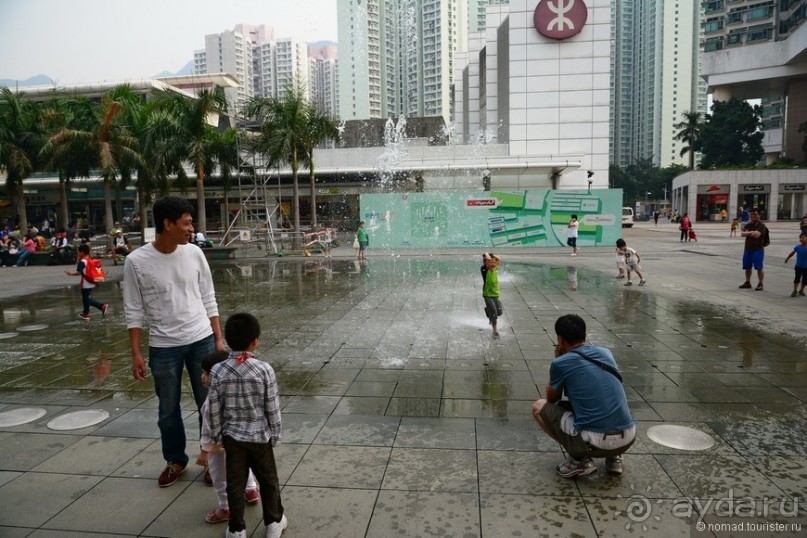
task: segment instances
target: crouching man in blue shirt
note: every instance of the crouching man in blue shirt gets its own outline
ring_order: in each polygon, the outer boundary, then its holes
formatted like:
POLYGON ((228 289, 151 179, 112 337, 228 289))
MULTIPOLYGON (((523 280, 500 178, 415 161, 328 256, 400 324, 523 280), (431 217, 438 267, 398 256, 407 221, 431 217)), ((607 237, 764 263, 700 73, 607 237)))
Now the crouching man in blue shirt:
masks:
POLYGON ((554 359, 550 366, 550 381, 546 388, 546 398, 537 400, 533 406, 533 416, 543 430, 569 453, 569 459, 557 467, 558 474, 565 478, 589 475, 597 470, 592 458, 606 458, 606 472, 620 475, 623 470, 622 454, 634 443, 636 429, 629 410, 621 376, 611 352, 605 348, 586 345, 586 324, 579 315, 569 314, 557 319, 555 325, 557 340, 554 359), (565 392, 567 400, 560 401, 565 392))

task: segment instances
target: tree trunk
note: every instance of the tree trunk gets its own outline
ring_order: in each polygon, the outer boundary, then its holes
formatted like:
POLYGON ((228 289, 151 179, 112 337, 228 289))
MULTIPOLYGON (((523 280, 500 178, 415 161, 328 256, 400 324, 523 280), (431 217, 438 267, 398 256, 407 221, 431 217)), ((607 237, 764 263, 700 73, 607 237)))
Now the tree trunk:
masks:
POLYGON ((309 165, 310 179, 310 191, 312 223, 312 231, 317 228, 317 206, 315 180, 314 168, 313 159, 313 151, 310 157, 311 161, 309 165))
POLYGON ((112 236, 109 236, 109 231, 112 230, 114 223, 112 211, 111 179, 105 178, 103 183, 104 193, 104 207, 105 211, 104 224, 104 231, 107 237, 108 248, 112 248, 112 236))
MULTIPOLYGON (((60 202, 57 223, 57 229, 67 229, 69 222, 69 213, 67 195, 67 180, 65 180, 62 173, 60 173, 59 180, 59 198, 60 202)), ((72 237, 68 239, 72 241, 72 237)))
POLYGON ((147 208, 147 194, 142 187, 138 187, 138 213, 140 216, 139 228, 141 245, 145 244, 145 235, 144 231, 148 224, 147 217, 148 219, 147 208))
POLYGON ((15 198, 17 213, 19 221, 19 229, 22 236, 26 236, 28 224, 25 197, 22 187, 20 186, 17 190, 15 198))
POLYGON ((292 168, 293 176, 293 206, 294 204, 293 213, 294 224, 293 246, 292 245, 293 250, 298 250, 302 247, 300 220, 300 209, 299 188, 296 163, 295 161, 292 168))
POLYGON ((206 216, 205 203, 204 180, 204 168, 201 166, 198 172, 196 189, 197 199, 197 215, 195 220, 194 218, 194 228, 206 235, 206 216))

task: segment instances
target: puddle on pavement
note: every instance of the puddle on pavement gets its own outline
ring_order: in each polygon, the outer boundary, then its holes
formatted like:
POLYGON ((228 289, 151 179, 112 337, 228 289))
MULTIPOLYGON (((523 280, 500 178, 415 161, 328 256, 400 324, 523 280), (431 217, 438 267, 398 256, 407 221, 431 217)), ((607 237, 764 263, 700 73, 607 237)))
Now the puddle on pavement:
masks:
MULTIPOLYGON (((755 401, 742 398, 737 386, 788 391, 779 400, 802 402, 807 398, 807 349, 804 342, 789 334, 771 333, 744 307, 713 306, 648 288, 626 288, 609 273, 579 268, 505 261, 500 280, 504 309, 502 339, 493 342, 483 311, 478 257, 470 255, 461 257, 374 257, 363 263, 347 259, 261 259, 212 264, 221 317, 241 310, 256 313, 262 324, 261 352, 277 367, 283 390, 291 394, 330 394, 342 388, 313 377, 322 368, 342 368, 342 363, 365 370, 396 371, 418 368, 425 360, 437 360, 443 370, 480 371, 472 387, 457 387, 468 394, 448 403, 444 394, 394 395, 387 413, 397 410, 427 417, 453 410, 457 416, 478 413, 506 417, 528 399, 524 382, 543 390, 554 338, 554 320, 563 313, 574 312, 586 318, 591 343, 611 348, 624 371, 638 375, 628 388, 646 405, 682 402, 717 404, 713 398, 692 396, 693 385, 675 372, 720 374, 713 394, 726 394, 738 399, 761 418, 771 417, 771 411, 755 401), (518 372, 508 378, 489 374, 495 369, 518 372), (530 362, 536 359, 547 360, 546 366, 530 362)), ((55 396, 60 391, 92 401, 93 390, 103 397, 112 392, 136 401, 149 388, 143 384, 126 385, 129 359, 120 285, 101 287, 96 295, 114 307, 106 321, 75 322, 82 303, 77 288, 58 294, 48 291, 8 302, 0 319, 0 339, 5 339, 0 354, 0 374, 22 367, 33 377, 3 377, 1 403, 29 403, 33 388, 55 396), (49 375, 37 376, 53 366, 55 361, 77 366, 63 380, 49 375)))

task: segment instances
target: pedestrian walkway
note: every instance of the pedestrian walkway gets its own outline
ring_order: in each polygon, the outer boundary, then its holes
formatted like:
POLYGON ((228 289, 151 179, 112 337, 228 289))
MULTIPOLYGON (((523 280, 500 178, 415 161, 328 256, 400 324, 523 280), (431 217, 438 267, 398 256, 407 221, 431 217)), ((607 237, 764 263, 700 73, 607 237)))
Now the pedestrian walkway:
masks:
MULTIPOLYGON (((582 246, 576 258, 566 248, 497 250, 504 262, 500 277, 504 307, 500 340, 493 340, 483 312, 479 253, 465 250, 397 252, 370 249, 367 262, 356 261, 349 246, 334 250, 334 258, 244 258, 212 264, 222 317, 240 310, 255 313, 263 325, 259 355, 277 370, 283 408, 283 443, 276 452, 288 525, 283 537, 504 536, 722 536, 713 525, 780 523, 786 526, 759 536, 803 536, 807 521, 804 513, 807 421, 807 299, 789 297, 794 273, 782 261, 796 242, 795 223, 774 223, 767 261, 765 291, 740 290, 742 239, 728 238, 728 225, 698 225, 699 243, 679 243, 675 224, 649 222, 624 231, 626 242, 640 252, 648 286, 627 288, 617 279, 613 248, 582 246), (600 472, 573 480, 559 478, 553 468, 564 459, 559 447, 543 435, 530 416, 531 403, 544 393, 554 342, 553 321, 568 312, 578 313, 588 322, 590 342, 611 348, 622 370, 638 435, 619 478, 600 472), (708 436, 702 450, 684 450, 660 444, 652 427, 685 426, 708 436)), ((215 493, 203 483, 201 467, 190 466, 174 486, 159 489, 156 480, 162 468, 152 382, 133 381, 119 282, 123 268, 113 266, 95 297, 113 305, 107 320, 80 321, 81 300, 76 281, 57 267, 0 268, 5 284, 0 296, 0 537, 126 536, 224 536, 225 526, 204 523, 204 514, 215 505, 215 493), (10 427, 7 412, 29 409, 31 421, 10 427), (75 430, 68 413, 93 411, 77 417, 98 422, 75 430)), ((248 531, 263 537, 259 507, 247 507, 248 531)), ((187 431, 194 432, 198 419, 186 384, 187 431)), ((703 438, 676 437, 683 445, 703 438)), ((195 454, 197 439, 191 439, 187 451, 195 454)))

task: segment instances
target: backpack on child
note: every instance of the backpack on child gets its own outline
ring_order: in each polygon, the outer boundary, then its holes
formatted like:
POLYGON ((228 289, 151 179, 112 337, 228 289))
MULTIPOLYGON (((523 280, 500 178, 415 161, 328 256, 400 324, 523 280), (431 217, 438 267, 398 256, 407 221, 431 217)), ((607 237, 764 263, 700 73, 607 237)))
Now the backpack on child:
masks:
POLYGON ((102 267, 101 260, 89 257, 88 257, 84 259, 85 269, 83 276, 87 281, 93 284, 100 283, 105 281, 105 273, 102 267))

